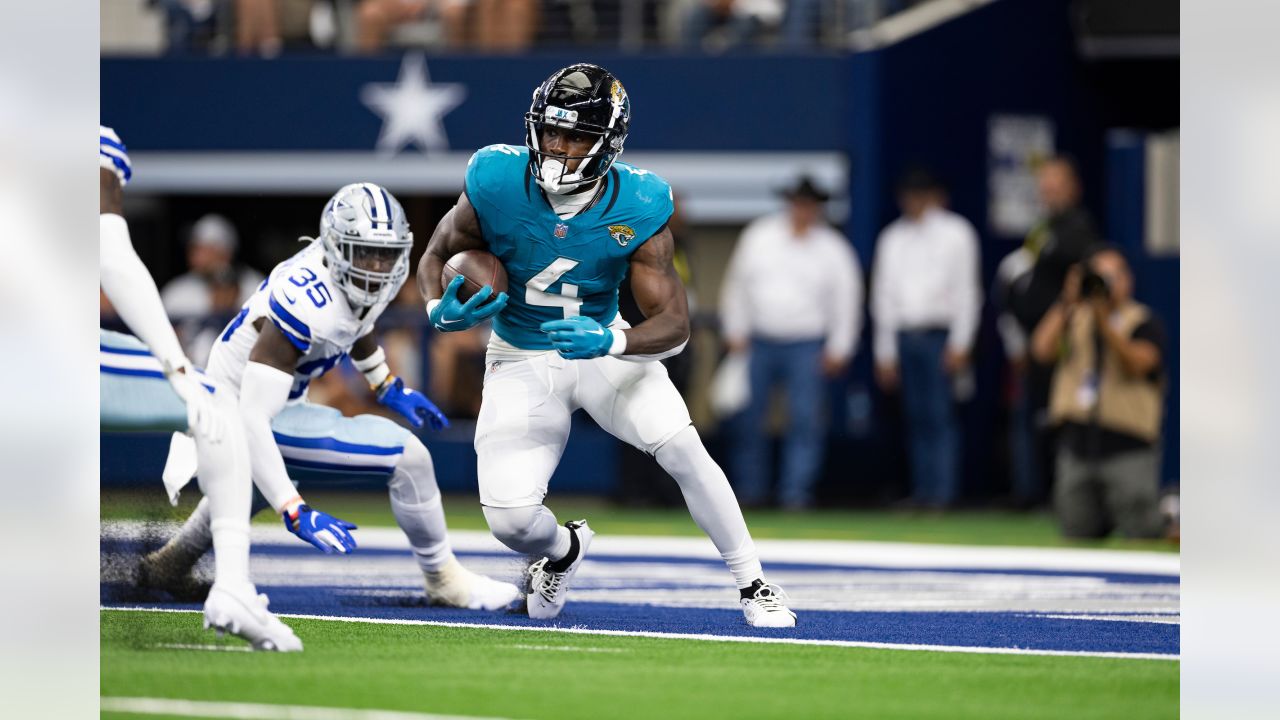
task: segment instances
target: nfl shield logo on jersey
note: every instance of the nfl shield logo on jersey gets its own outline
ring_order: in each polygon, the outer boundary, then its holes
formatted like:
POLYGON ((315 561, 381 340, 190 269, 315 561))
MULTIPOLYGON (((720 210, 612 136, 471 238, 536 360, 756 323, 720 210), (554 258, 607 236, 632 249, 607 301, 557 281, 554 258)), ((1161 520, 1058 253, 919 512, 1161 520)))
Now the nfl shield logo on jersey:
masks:
POLYGON ((566 237, 568 232, 568 227, 565 223, 560 223, 555 226, 554 232, 554 236, 559 239, 562 239, 566 237))
POLYGON ((626 247, 635 237, 635 231, 630 227, 626 225, 610 225, 608 229, 610 236, 618 242, 622 247, 626 247))

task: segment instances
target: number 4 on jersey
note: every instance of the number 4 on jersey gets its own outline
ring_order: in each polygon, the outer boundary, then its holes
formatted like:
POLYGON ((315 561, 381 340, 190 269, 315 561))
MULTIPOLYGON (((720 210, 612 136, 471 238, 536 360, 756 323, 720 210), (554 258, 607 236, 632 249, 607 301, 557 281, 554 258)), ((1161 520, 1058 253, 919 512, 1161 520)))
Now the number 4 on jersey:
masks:
POLYGON ((548 292, 548 288, 568 272, 578 265, 578 261, 562 257, 557 259, 531 279, 525 286, 525 300, 531 305, 558 307, 563 308, 563 318, 578 316, 583 300, 578 297, 578 286, 566 283, 562 284, 558 294, 548 292))

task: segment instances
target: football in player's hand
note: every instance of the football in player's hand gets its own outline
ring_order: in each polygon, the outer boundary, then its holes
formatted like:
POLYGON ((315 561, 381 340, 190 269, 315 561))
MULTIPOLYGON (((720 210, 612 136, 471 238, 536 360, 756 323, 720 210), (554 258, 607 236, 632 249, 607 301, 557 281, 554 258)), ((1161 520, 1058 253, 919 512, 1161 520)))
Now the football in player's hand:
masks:
POLYGON ((465 302, 486 285, 492 287, 494 296, 507 290, 508 284, 507 274, 501 262, 495 255, 483 250, 467 250, 456 254, 447 261, 442 271, 441 283, 446 288, 455 276, 462 275, 466 278, 456 295, 460 301, 465 302))

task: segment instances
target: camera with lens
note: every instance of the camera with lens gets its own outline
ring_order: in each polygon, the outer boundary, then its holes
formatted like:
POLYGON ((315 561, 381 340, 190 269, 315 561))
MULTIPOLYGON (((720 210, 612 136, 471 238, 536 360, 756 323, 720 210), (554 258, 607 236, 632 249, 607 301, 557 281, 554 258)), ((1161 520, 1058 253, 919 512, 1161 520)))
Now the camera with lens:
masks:
POLYGON ((1091 269, 1086 269, 1081 279, 1080 291, 1083 298, 1088 299, 1101 299, 1106 300, 1110 298, 1110 288, 1106 278, 1091 269))

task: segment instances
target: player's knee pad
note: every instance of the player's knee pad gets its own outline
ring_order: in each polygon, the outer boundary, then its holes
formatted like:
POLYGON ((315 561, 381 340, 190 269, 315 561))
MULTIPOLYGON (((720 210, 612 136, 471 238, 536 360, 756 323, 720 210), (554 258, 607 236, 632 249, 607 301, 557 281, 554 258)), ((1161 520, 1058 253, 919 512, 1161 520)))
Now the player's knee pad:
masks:
POLYGON ((436 500, 440 495, 435 475, 433 461, 429 452, 417 437, 411 435, 405 440, 403 452, 388 481, 388 486, 392 500, 408 505, 418 505, 436 500))
POLYGON ((484 515, 494 537, 511 549, 517 552, 533 554, 554 540, 558 527, 553 516, 540 505, 509 508, 483 506, 484 515))

